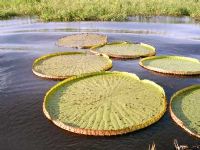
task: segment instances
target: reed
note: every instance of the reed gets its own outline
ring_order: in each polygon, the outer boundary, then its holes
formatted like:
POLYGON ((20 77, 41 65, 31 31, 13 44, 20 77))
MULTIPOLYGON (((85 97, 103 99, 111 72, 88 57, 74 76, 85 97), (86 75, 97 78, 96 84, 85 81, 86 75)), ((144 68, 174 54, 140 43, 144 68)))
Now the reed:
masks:
POLYGON ((154 142, 153 143, 152 145, 149 145, 149 149, 147 150, 156 150, 156 146, 154 142))
POLYGON ((196 19, 200 19, 200 0, 0 0, 0 19, 8 18, 14 16, 23 16, 28 15, 33 16, 33 15, 37 16, 44 21, 78 21, 89 20, 112 21, 122 21, 126 20, 130 16, 137 16, 135 15, 144 16, 157 16, 161 15, 176 16, 190 16, 196 19))

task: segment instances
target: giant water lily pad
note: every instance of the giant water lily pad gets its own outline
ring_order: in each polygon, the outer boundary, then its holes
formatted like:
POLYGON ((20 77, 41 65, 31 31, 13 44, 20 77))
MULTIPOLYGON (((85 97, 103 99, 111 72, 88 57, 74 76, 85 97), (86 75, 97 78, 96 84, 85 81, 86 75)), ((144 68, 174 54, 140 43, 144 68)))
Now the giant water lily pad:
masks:
POLYGON ((105 44, 107 41, 107 36, 98 34, 90 33, 84 33, 80 34, 77 34, 69 35, 59 39, 57 42, 57 45, 60 46, 67 47, 84 48, 91 48, 89 47, 95 46, 101 44, 105 44))
POLYGON ((91 52, 98 53, 102 53, 107 55, 111 57, 118 58, 136 58, 140 57, 151 56, 155 55, 155 48, 149 45, 143 43, 133 44, 135 43, 123 42, 112 42, 114 43, 110 43, 103 45, 96 46, 91 48, 91 52))
POLYGON ((200 84, 198 85, 194 85, 181 90, 174 94, 171 99, 170 106, 170 110, 171 116, 176 123, 185 130, 192 135, 196 136, 196 137, 200 138, 200 96, 200 84))
POLYGON ((140 65, 145 68, 154 71, 169 74, 186 75, 196 75, 200 74, 200 64, 199 60, 193 58, 177 56, 154 56, 152 57, 144 58, 140 61, 140 65))
POLYGON ((72 76, 89 73, 98 72, 110 69, 112 66, 112 62, 107 55, 95 55, 87 54, 83 52, 62 52, 60 53, 56 53, 43 56, 35 60, 33 64, 33 68, 32 69, 35 74, 41 77, 52 79, 64 79, 72 76))
POLYGON ((166 109, 166 103, 164 90, 160 86, 153 82, 148 80, 140 80, 136 75, 123 72, 102 72, 93 74, 69 78, 56 85, 48 91, 45 97, 43 105, 43 110, 46 117, 59 127, 69 131, 81 134, 101 136, 106 136, 122 134, 140 129, 148 126, 159 120, 163 115, 166 109))

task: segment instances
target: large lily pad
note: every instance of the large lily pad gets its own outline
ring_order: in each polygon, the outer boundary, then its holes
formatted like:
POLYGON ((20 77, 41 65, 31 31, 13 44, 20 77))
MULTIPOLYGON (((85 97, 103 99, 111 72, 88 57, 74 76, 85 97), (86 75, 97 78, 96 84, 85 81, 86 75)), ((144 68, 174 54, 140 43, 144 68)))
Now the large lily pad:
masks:
POLYGON ((107 36, 98 34, 90 33, 80 33, 82 34, 77 34, 69 35, 59 39, 57 42, 57 45, 60 46, 67 47, 84 48, 89 48, 93 46, 95 46, 101 44, 105 44, 107 41, 107 36))
POLYGON ((56 53, 43 56, 39 58, 34 61, 32 71, 37 75, 41 77, 52 79, 64 79, 72 76, 89 73, 98 72, 110 69, 112 66, 112 62, 107 55, 95 55, 87 54, 83 52, 62 52, 60 53, 56 53))
POLYGON ((102 72, 93 74, 69 78, 56 85, 48 91, 45 97, 43 105, 43 110, 46 117, 59 127, 69 131, 81 134, 101 136, 106 136, 122 134, 140 129, 148 126, 159 120, 163 115, 166 109, 166 102, 164 90, 160 86, 153 82, 148 80, 141 80, 134 74, 122 72, 102 72))
POLYGON ((155 48, 149 45, 142 43, 137 44, 126 42, 112 42, 114 43, 110 43, 93 47, 91 48, 91 52, 98 53, 102 53, 107 55, 111 57, 118 58, 135 58, 142 57, 151 56, 155 55, 155 48))
POLYGON ((140 61, 140 65, 145 68, 154 71, 169 74, 186 75, 199 75, 200 73, 200 64, 199 60, 193 58, 177 56, 154 56, 152 57, 144 58, 140 61))
POLYGON ((196 136, 196 137, 200 138, 200 96, 200 84, 198 85, 194 85, 183 89, 174 94, 171 99, 170 106, 170 111, 172 119, 181 127, 185 130, 192 135, 196 136))

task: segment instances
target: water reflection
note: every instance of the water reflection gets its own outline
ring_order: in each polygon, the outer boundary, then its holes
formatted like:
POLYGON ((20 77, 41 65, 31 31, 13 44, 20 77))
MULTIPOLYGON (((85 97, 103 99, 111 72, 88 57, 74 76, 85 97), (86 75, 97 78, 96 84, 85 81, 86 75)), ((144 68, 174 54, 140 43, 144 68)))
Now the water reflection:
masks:
POLYGON ((191 24, 198 23, 195 20, 190 17, 186 16, 185 17, 181 17, 165 16, 146 16, 148 17, 142 16, 135 16, 133 17, 129 17, 129 21, 137 22, 141 22, 156 23, 167 23, 182 24, 191 24))
POLYGON ((55 33, 56 32, 60 33, 67 32, 94 32, 113 33, 117 33, 121 34, 123 33, 136 34, 157 35, 161 37, 168 37, 176 39, 178 38, 185 39, 196 40, 200 39, 200 27, 198 23, 194 23, 191 18, 185 17, 164 17, 161 16, 157 17, 150 17, 148 21, 146 17, 132 17, 134 18, 132 22, 96 22, 90 21, 86 22, 52 22, 48 23, 38 22, 38 20, 34 18, 16 19, 4 21, 0 21, 0 33, 3 35, 7 35, 12 34, 16 32, 16 34, 31 32, 35 33, 38 32, 51 32, 55 33), (157 20, 157 23, 155 25, 154 20, 157 20))

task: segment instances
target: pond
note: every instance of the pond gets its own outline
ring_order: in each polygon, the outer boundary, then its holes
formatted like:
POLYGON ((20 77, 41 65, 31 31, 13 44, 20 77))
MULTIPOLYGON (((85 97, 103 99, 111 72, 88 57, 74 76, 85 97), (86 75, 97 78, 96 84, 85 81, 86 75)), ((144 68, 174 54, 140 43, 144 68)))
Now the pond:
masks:
MULTIPOLYGON (((155 46, 157 50, 157 55, 178 55, 192 57, 200 59, 200 24, 196 23, 192 20, 188 18, 160 17, 155 17, 146 19, 138 17, 132 17, 129 22, 69 22, 65 23, 61 22, 53 23, 55 22, 47 23, 41 22, 35 18, 16 18, 9 20, 4 20, 0 21, 0 149, 5 150, 15 149, 16 150, 41 150, 45 149, 52 150, 85 149, 107 149, 118 150, 116 149, 144 150, 148 149, 148 145, 155 142, 158 150, 166 150, 173 149, 173 141, 176 137, 180 144, 198 145, 200 142, 199 140, 189 135, 174 123, 170 117, 168 110, 162 119, 156 123, 144 129, 120 136, 104 137, 98 137, 78 135, 62 130, 46 119, 42 111, 42 104, 44 96, 47 90, 59 81, 51 81, 38 78, 32 73, 32 64, 35 59, 45 54, 61 51, 77 51, 76 49, 64 48, 55 46, 55 41, 59 38, 69 34, 81 32, 92 32, 106 34, 110 41, 118 41, 143 42, 155 46)), ((149 79, 154 81, 163 87, 166 93, 168 102, 173 93, 182 88, 195 84, 200 84, 200 77, 185 77, 165 75, 149 71, 139 66, 138 60, 113 60, 113 68, 110 70, 124 71, 137 74, 142 79, 149 79)))

